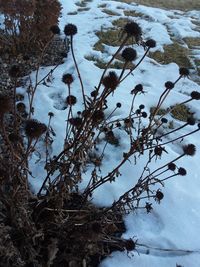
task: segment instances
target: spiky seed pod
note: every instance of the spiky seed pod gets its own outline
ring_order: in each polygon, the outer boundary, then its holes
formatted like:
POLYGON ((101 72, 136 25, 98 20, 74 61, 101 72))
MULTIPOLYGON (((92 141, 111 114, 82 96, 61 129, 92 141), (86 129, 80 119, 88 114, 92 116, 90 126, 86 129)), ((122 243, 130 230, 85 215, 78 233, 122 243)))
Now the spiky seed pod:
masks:
POLYGON ((62 82, 68 85, 70 85, 74 80, 73 76, 69 73, 65 74, 62 76, 62 82))
POLYGON ((189 76, 190 72, 189 74, 189 69, 182 67, 180 68, 179 69, 179 74, 182 76, 189 76))
POLYGON ((145 207, 145 208, 148 214, 149 213, 150 213, 153 208, 152 207, 152 203, 146 202, 145 207))
POLYGON ((160 202, 164 197, 163 191, 162 193, 159 189, 156 191, 156 196, 155 197, 158 202, 160 202))
POLYGON ((34 119, 30 119, 25 122, 25 126, 24 128, 26 136, 32 139, 36 139, 40 137, 42 134, 46 132, 47 128, 45 124, 38 121, 34 119))
POLYGON ((48 115, 50 118, 54 116, 54 113, 53 112, 49 112, 48 115))
POLYGON ((115 136, 113 131, 111 130, 109 130, 106 135, 108 139, 109 138, 114 138, 115 136))
POLYGON ((128 126, 129 125, 131 125, 131 120, 129 118, 125 118, 124 120, 124 124, 128 126))
POLYGON ((165 118, 161 118, 161 122, 163 123, 167 123, 168 121, 169 120, 165 118))
POLYGON ((90 97, 95 97, 99 94, 98 93, 95 89, 94 91, 92 91, 90 95, 92 96, 90 97))
POLYGON ((94 124, 97 124, 104 120, 104 118, 105 116, 103 111, 101 110, 98 110, 94 111, 94 112, 92 116, 92 120, 94 124))
POLYGON ((82 116, 85 117, 89 116, 90 114, 90 110, 83 110, 82 112, 82 116))
POLYGON ((147 118, 147 116, 148 116, 146 112, 142 112, 142 116, 143 118, 147 118))
POLYGON ((22 102, 18 102, 20 103, 17 103, 16 107, 18 112, 20 113, 24 113, 26 111, 26 107, 24 103, 22 102))
POLYGON ((117 128, 121 127, 121 123, 119 122, 117 122, 116 125, 116 127, 119 127, 117 128))
POLYGON ((60 34, 60 29, 58 25, 53 25, 50 27, 50 31, 54 34, 60 34))
POLYGON ((187 173, 186 169, 182 167, 181 166, 178 170, 178 174, 182 176, 185 176, 187 173))
POLYGON ((200 92, 196 91, 192 91, 191 94, 190 94, 192 99, 196 100, 200 100, 200 92))
POLYGON ((174 83, 170 81, 167 81, 165 84, 166 89, 173 89, 174 87, 174 83))
POLYGON ((65 24, 64 31, 65 35, 68 36, 72 36, 76 34, 77 34, 77 29, 76 25, 72 24, 67 24, 66 26, 65 24))
POLYGON ((107 127, 103 127, 102 131, 106 133, 107 131, 108 133, 108 128, 107 127))
POLYGON ((143 88, 142 84, 137 84, 133 90, 131 90, 131 94, 136 94, 140 92, 143 92, 143 88))
POLYGON ((14 65, 10 68, 9 72, 9 76, 12 78, 18 78, 20 75, 20 71, 21 73, 20 67, 18 65, 14 65))
POLYGON ((67 95, 66 102, 67 104, 73 106, 71 105, 75 105, 77 102, 77 98, 75 96, 71 95, 69 95, 68 97, 67 95))
POLYGON ((9 97, 6 95, 0 94, 0 116, 1 116, 6 113, 10 111, 12 108, 12 103, 10 97, 9 97))
POLYGON ((188 117, 187 120, 187 124, 192 126, 195 125, 196 121, 195 118, 191 117, 188 117))
POLYGON ((141 110, 145 108, 146 107, 142 104, 139 106, 139 110, 140 108, 141 110))
POLYGON ((136 38, 137 39, 142 35, 142 31, 139 25, 135 22, 129 22, 125 25, 124 30, 124 32, 129 36, 131 37, 132 36, 136 38))
POLYGON ((151 48, 155 48, 156 46, 156 41, 152 39, 150 39, 146 41, 145 44, 147 47, 151 48))
POLYGON ((118 77, 116 73, 111 71, 110 73, 109 71, 109 74, 103 78, 102 84, 104 85, 106 89, 111 89, 112 91, 115 90, 119 83, 118 77))
POLYGON ((192 156, 194 156, 196 152, 196 146, 193 144, 189 144, 184 146, 183 145, 183 150, 185 155, 192 156))
POLYGON ((161 156, 163 151, 162 147, 158 146, 157 145, 154 149, 154 151, 155 155, 160 156, 161 156))
POLYGON ((119 101, 116 105, 117 108, 121 108, 122 105, 119 101))
POLYGON ((70 124, 78 128, 80 127, 82 123, 82 119, 80 117, 76 117, 74 118, 70 118, 69 120, 70 124))
POLYGON ((130 47, 129 47, 127 48, 126 48, 123 50, 121 55, 123 59, 127 62, 130 62, 135 60, 137 56, 136 50, 130 47))
POLYGON ((138 115, 141 114, 141 110, 139 109, 138 109, 134 112, 138 115))
POLYGON ((176 165, 172 162, 171 161, 168 165, 168 169, 172 171, 175 171, 176 167, 176 165))
POLYGON ((136 242, 135 242, 131 239, 126 240, 124 242, 124 246, 127 251, 131 251, 135 249, 136 247, 136 242))

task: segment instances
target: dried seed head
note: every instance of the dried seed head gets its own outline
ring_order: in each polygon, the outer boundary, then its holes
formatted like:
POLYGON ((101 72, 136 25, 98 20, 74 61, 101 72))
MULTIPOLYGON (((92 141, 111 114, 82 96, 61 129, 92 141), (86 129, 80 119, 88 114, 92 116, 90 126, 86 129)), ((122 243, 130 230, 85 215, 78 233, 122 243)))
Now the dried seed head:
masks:
POLYGON ((53 112, 49 112, 48 115, 50 118, 54 116, 54 113, 53 112))
POLYGON ((69 120, 70 124, 78 128, 80 127, 82 123, 82 119, 80 117, 76 117, 74 118, 70 118, 69 120))
POLYGON ((24 113, 26 111, 26 107, 24 103, 22 102, 18 102, 20 103, 17 103, 16 107, 18 112, 20 113, 24 113))
POLYGON ((3 95, 4 94, 0 94, 0 116, 1 116, 6 113, 10 111, 12 108, 12 102, 9 96, 3 95))
POLYGON ((195 125, 196 121, 195 118, 191 117, 188 117, 187 120, 187 124, 192 126, 195 125))
POLYGON ((152 207, 152 203, 146 202, 145 207, 145 208, 148 214, 149 213, 150 213, 153 208, 152 207))
POLYGON ((64 31, 65 35, 68 36, 72 36, 76 34, 77 32, 77 27, 73 24, 67 24, 66 26, 65 24, 64 31))
POLYGON ((127 62, 135 60, 137 55, 136 50, 130 47, 128 48, 126 48, 123 50, 121 55, 123 59, 127 62))
POLYGON ((140 92, 142 93, 143 92, 143 88, 142 84, 137 84, 133 90, 132 89, 131 94, 136 94, 140 92))
POLYGON ((128 36, 132 36, 135 37, 137 39, 142 35, 142 31, 139 25, 135 22, 129 22, 125 25, 124 30, 124 31, 128 36))
POLYGON ((155 199, 159 202, 164 198, 164 194, 158 189, 156 192, 156 194, 155 199))
POLYGON ((174 87, 174 83, 170 81, 167 81, 165 84, 166 89, 173 89, 174 87))
POLYGON ((187 173, 186 169, 181 167, 178 169, 178 174, 182 176, 185 176, 187 173))
POLYGON ((68 74, 64 74, 62 77, 62 82, 68 85, 70 85, 74 80, 73 76, 71 74, 67 73, 68 74))
POLYGON ((156 46, 156 41, 152 39, 150 39, 146 41, 145 44, 147 47, 151 48, 155 48, 156 46))
POLYGON ((30 119, 25 122, 25 128, 24 126, 25 133, 27 136, 28 137, 32 139, 36 139, 40 137, 42 134, 46 132, 47 128, 45 124, 41 123, 38 121, 34 119, 30 119))
POLYGON ((161 121, 163 123, 167 123, 168 121, 168 119, 164 118, 162 118, 161 121))
POLYGON ((121 123, 119 122, 117 122, 116 125, 116 127, 121 127, 121 123))
POLYGON ((60 34, 60 29, 58 25, 53 25, 50 27, 50 31, 54 34, 60 34))
POLYGON ((196 152, 196 148, 194 144, 190 144, 183 146, 183 151, 185 155, 194 156, 196 152))
POLYGON ((102 84, 106 87, 104 88, 111 89, 112 91, 115 90, 119 83, 118 77, 116 73, 114 72, 109 72, 109 74, 103 78, 102 84))
POLYGON ((141 110, 139 109, 138 109, 134 112, 138 115, 141 114, 141 110))
POLYGON ((124 122, 125 125, 130 127, 132 124, 132 120, 128 118, 126 118, 125 117, 124 122))
POLYGON ((191 94, 190 94, 192 99, 196 100, 200 100, 200 92, 196 91, 192 91, 191 94))
POLYGON ((135 249, 136 247, 136 242, 135 242, 131 239, 127 239, 129 240, 125 240, 124 243, 125 248, 127 251, 131 251, 135 249))
POLYGON ((163 151, 162 147, 158 146, 157 145, 154 149, 154 151, 155 155, 160 156, 161 156, 163 151))
POLYGON ((140 108, 141 110, 145 108, 146 107, 142 104, 139 106, 139 110, 140 108))
POLYGON ((90 97, 97 97, 98 93, 97 90, 93 90, 95 91, 92 91, 90 95, 92 96, 90 97))
POLYGON ((9 76, 12 78, 18 78, 20 75, 20 71, 21 73, 19 66, 18 65, 14 65, 10 68, 9 72, 9 76))
POLYGON ((71 95, 69 95, 68 97, 67 95, 66 102, 67 104, 73 106, 71 105, 75 105, 77 102, 77 98, 75 96, 71 95))
POLYGON ((189 76, 190 72, 189 74, 189 69, 182 67, 180 68, 179 69, 179 74, 182 76, 189 76))
POLYGON ((122 105, 119 101, 116 105, 117 108, 121 108, 122 105))
POLYGON ((172 171, 175 171, 176 167, 176 165, 172 162, 171 161, 168 165, 168 169, 172 171))
POLYGON ((146 112, 142 112, 142 116, 143 118, 147 118, 147 116, 148 116, 146 112))
POLYGON ((92 116, 92 119, 93 123, 97 124, 104 120, 104 118, 105 116, 103 111, 101 110, 97 110, 96 112, 95 110, 92 116))

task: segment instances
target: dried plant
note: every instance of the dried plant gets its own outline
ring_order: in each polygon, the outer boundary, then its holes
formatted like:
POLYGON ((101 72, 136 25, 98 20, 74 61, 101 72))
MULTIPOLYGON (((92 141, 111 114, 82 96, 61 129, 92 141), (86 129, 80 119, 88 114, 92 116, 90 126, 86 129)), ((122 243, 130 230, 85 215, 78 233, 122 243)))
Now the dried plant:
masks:
MULTIPOLYGON (((117 109, 121 109, 121 102, 116 103, 116 107, 108 114, 108 106, 107 99, 114 94, 124 80, 140 65, 151 48, 156 47, 156 42, 152 39, 144 40, 142 36, 142 30, 137 23, 130 21, 125 26, 122 32, 122 39, 121 44, 103 72, 97 85, 90 95, 86 94, 85 88, 73 48, 73 41, 78 31, 77 26, 68 23, 63 30, 70 43, 72 56, 81 86, 83 110, 76 112, 73 106, 77 105, 77 97, 72 92, 74 78, 71 73, 63 74, 62 81, 66 86, 68 94, 65 101, 66 109, 66 133, 63 142, 63 150, 53 158, 48 149, 56 137, 51 123, 55 115, 50 111, 48 126, 32 118, 35 109, 33 100, 38 87, 42 83, 46 85, 53 75, 55 67, 39 81, 38 76, 40 61, 36 73, 35 81, 30 81, 27 91, 29 102, 27 107, 22 101, 15 106, 16 96, 11 100, 6 96, 0 96, 0 123, 1 136, 3 144, 1 153, 0 172, 0 188, 1 196, 0 201, 4 208, 5 216, 0 219, 4 225, 12 228, 13 233, 9 233, 11 243, 16 249, 15 254, 22 267, 32 263, 36 266, 71 266, 84 264, 88 266, 97 266, 101 259, 107 256, 114 250, 125 251, 129 252, 137 249, 140 244, 134 239, 124 240, 120 235, 125 229, 122 216, 141 207, 149 213, 153 208, 153 201, 160 203, 164 197, 163 187, 165 181, 179 175, 183 176, 187 174, 185 168, 178 166, 178 160, 184 156, 195 156, 196 148, 193 144, 183 145, 182 154, 156 169, 152 169, 151 164, 154 160, 160 160, 167 151, 166 144, 177 142, 200 130, 200 124, 196 125, 195 120, 191 118, 184 124, 173 130, 167 130, 162 126, 168 122, 164 116, 157 115, 159 110, 178 82, 189 74, 187 69, 181 67, 176 80, 166 82, 162 93, 155 108, 151 114, 145 111, 145 104, 135 107, 135 99, 146 90, 142 84, 138 84, 129 92, 132 99, 131 107, 124 118, 113 120, 113 115, 117 109), (132 162, 133 168, 137 168, 137 163, 143 155, 147 155, 147 161, 141 174, 136 180, 134 185, 125 192, 108 208, 98 208, 90 202, 92 196, 97 189, 107 183, 114 183, 121 174, 121 167, 128 161, 132 162), (29 165, 29 161, 32 154, 37 151, 38 142, 43 142, 45 146, 45 160, 44 168, 47 174, 39 191, 34 196, 28 183, 28 177, 32 175, 29 165), (120 146, 120 141, 117 134, 118 129, 122 130, 129 141, 129 146, 117 166, 111 166, 110 171, 102 177, 100 170, 104 168, 103 161, 109 144, 120 146), (135 60, 137 53, 132 47, 125 47, 129 38, 134 38, 137 44, 144 48, 144 54, 134 68, 125 74, 127 62, 135 60), (124 66, 119 75, 109 70, 109 66, 120 52, 125 61, 124 66), (79 184, 83 179, 83 173, 89 165, 91 170, 89 182, 82 192, 79 188, 79 184), (189 125, 195 128, 186 134, 180 134, 179 130, 189 125), (175 132, 177 137, 166 139, 164 138, 175 132), (11 119, 5 126, 6 115, 11 119), (27 110, 26 117, 22 114, 27 110), (163 127, 162 132, 158 131, 163 127)), ((44 23, 43 18, 51 12, 43 13, 41 5, 45 6, 48 1, 33 1, 36 14, 30 11, 31 23, 37 21, 36 16, 41 13, 43 17, 38 17, 39 23, 44 23)), ((57 13, 51 22, 54 26, 51 31, 58 34, 59 30, 55 25, 60 9, 57 5, 57 13)), ((199 92, 193 91, 187 101, 182 103, 200 99, 199 92)), ((12 67, 9 75, 16 81, 18 77, 18 68, 12 67)), ((2 262, 6 262, 13 257, 5 254, 2 262)), ((7 17, 13 16, 10 10, 7 17)))

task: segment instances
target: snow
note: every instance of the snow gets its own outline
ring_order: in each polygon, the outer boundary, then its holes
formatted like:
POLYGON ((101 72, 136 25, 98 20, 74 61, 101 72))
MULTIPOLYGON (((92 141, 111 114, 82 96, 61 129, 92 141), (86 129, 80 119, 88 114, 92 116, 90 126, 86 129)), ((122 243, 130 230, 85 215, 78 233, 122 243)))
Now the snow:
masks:
MULTIPOLYGON (((199 176, 200 172, 200 143, 199 132, 187 138, 184 142, 194 143, 198 148, 196 155, 192 158, 183 158, 178 162, 178 166, 183 166, 187 169, 188 175, 184 177, 178 176, 171 180, 166 181, 164 191, 165 196, 161 204, 154 204, 154 210, 149 214, 141 210, 130 214, 125 217, 127 230, 122 237, 138 239, 138 244, 143 244, 152 247, 148 249, 140 245, 136 246, 139 253, 135 252, 133 257, 125 252, 114 253, 102 262, 101 267, 113 267, 117 266, 124 267, 135 266, 144 267, 167 267, 179 264, 185 267, 200 267, 200 236, 199 232, 200 218, 200 196, 199 192, 200 184, 199 176), (154 248, 190 250, 198 251, 193 253, 161 251, 154 248)), ((99 52, 92 51, 92 47, 97 40, 94 32, 104 27, 110 27, 112 20, 117 19, 102 12, 98 5, 107 4, 106 8, 110 8, 124 16, 119 7, 135 11, 145 15, 136 19, 143 29, 145 38, 154 38, 157 42, 157 50, 162 50, 163 45, 172 43, 172 35, 176 37, 200 37, 200 33, 192 22, 196 18, 200 18, 200 11, 185 12, 169 11, 132 4, 128 4, 111 1, 94 0, 87 3, 88 11, 80 12, 76 15, 68 15, 69 12, 74 12, 78 8, 75 4, 76 0, 67 1, 61 0, 63 7, 59 28, 63 29, 65 24, 72 23, 78 27, 78 33, 74 38, 75 53, 87 93, 91 92, 97 84, 102 71, 91 62, 84 59, 84 56, 92 54, 102 57, 99 52)), ((54 72, 52 84, 48 88, 41 84, 37 91, 34 102, 35 110, 34 117, 43 122, 48 123, 48 112, 53 112, 55 116, 52 120, 52 126, 56 134, 52 149, 55 155, 61 151, 63 146, 62 140, 65 134, 65 124, 67 111, 62 109, 62 101, 67 95, 67 89, 61 80, 63 73, 71 72, 75 78, 72 88, 73 94, 77 97, 78 101, 75 111, 81 110, 82 100, 80 86, 70 53, 64 64, 60 65, 54 72)), ((166 65, 160 65, 147 57, 135 73, 122 83, 108 103, 110 108, 107 112, 112 111, 119 100, 122 104, 122 108, 112 115, 122 119, 130 108, 130 91, 138 83, 142 83, 147 94, 138 96, 136 106, 144 103, 147 111, 155 105, 161 92, 163 92, 165 82, 169 80, 174 81, 178 78, 178 66, 174 63, 166 65)), ((96 204, 108 206, 132 185, 141 174, 146 159, 146 155, 137 161, 137 167, 128 161, 120 171, 122 175, 114 183, 105 185, 96 190, 93 200, 96 204)), ((167 107, 187 99, 186 92, 189 96, 191 91, 196 90, 200 91, 200 86, 188 79, 182 79, 170 94, 163 107, 167 107)), ((123 152, 128 148, 128 142, 123 132, 119 130, 120 142, 120 148, 109 145, 103 164, 102 175, 112 170, 111 166, 119 162, 123 152)), ((30 182, 36 193, 39 189, 45 176, 42 160, 36 164, 37 155, 33 155, 31 162, 31 170, 34 178, 30 177, 30 182)), ((180 143, 166 146, 169 153, 160 161, 152 162, 151 166, 152 170, 178 156, 180 152, 180 143)), ((200 102, 194 101, 188 105, 196 112, 198 118, 200 118, 200 102)), ((51 68, 50 67, 39 70, 41 79, 51 68)), ((88 183, 89 169, 84 175, 85 179, 82 184, 82 188, 88 183)), ((138 61, 142 54, 142 49, 136 46, 138 53, 138 61)), ((180 132, 184 133, 193 127, 189 126, 180 132)), ((114 47, 107 49, 107 53, 114 52, 114 47)), ((34 71, 30 78, 35 79, 34 71)), ((107 55, 102 56, 108 59, 107 55)))

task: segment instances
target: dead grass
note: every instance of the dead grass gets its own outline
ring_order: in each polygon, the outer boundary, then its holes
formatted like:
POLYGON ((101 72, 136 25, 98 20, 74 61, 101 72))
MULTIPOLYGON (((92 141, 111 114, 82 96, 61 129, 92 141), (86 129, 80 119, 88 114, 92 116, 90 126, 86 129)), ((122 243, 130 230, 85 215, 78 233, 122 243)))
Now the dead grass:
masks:
MULTIPOLYGON (((100 43, 105 44, 111 46, 120 46, 122 39, 121 41, 121 36, 122 32, 121 29, 109 28, 109 29, 101 31, 99 31, 95 34, 98 36, 100 43)), ((129 39, 127 43, 127 45, 129 45, 133 44, 133 40, 131 39, 129 39)))
POLYGON ((107 15, 114 16, 119 16, 120 14, 116 12, 109 9, 104 9, 101 11, 107 14, 107 15))
POLYGON ((180 66, 185 67, 191 67, 191 63, 190 62, 188 53, 188 49, 182 46, 176 42, 172 43, 174 44, 168 45, 164 45, 164 53, 157 51, 152 53, 151 51, 148 56, 156 60, 158 63, 163 64, 168 64, 173 62, 180 66))
POLYGON ((130 3, 134 2, 140 4, 152 7, 155 7, 167 9, 176 9, 185 11, 190 10, 196 10, 200 9, 200 1, 198 0, 167 0, 169 1, 163 0, 125 0, 114 0, 117 2, 130 3))
POLYGON ((185 41, 189 48, 193 49, 194 48, 200 48, 200 38, 189 37, 182 39, 185 41))
MULTIPOLYGON (((173 118, 180 121, 187 122, 187 119, 194 116, 193 115, 193 114, 187 106, 183 104, 175 104, 175 105, 170 107, 171 110, 170 113, 169 113, 169 109, 164 109, 162 108, 158 110, 157 115, 162 116, 167 114, 168 112, 172 117, 173 118)), ((150 113, 153 114, 155 110, 155 107, 151 107, 150 109, 150 113)))
MULTIPOLYGON (((105 69, 106 65, 107 65, 107 61, 105 61, 101 59, 99 59, 99 58, 92 55, 87 55, 89 56, 85 56, 85 60, 86 59, 90 61, 93 61, 96 66, 101 69, 105 69)), ((120 60, 121 58, 119 60, 119 58, 113 62, 110 66, 111 69, 122 69, 124 65, 124 62, 120 60)), ((133 68, 134 65, 131 63, 130 63, 126 66, 126 70, 127 69, 133 68)))

